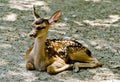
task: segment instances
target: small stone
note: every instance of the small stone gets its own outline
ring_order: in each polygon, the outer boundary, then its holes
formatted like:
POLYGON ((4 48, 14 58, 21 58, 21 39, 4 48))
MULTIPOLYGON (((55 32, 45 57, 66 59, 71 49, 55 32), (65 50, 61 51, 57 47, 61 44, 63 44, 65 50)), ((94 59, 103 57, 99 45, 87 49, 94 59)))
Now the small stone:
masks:
POLYGON ((65 21, 68 21, 68 18, 64 18, 65 21))
POLYGON ((76 15, 72 15, 73 18, 78 17, 76 15))

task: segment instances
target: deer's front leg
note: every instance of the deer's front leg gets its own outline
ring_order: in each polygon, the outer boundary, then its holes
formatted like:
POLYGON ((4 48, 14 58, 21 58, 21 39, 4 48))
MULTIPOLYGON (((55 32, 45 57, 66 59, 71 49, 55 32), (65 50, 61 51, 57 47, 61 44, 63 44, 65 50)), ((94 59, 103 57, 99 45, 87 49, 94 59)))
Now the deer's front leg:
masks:
POLYGON ((55 61, 55 62, 47 67, 47 72, 50 74, 56 74, 61 72, 67 69, 73 68, 71 67, 74 65, 67 64, 59 61, 55 61))
POLYGON ((34 60, 33 61, 33 56, 31 55, 33 55, 32 51, 33 49, 34 43, 33 43, 26 52, 26 68, 27 70, 31 70, 35 69, 33 62, 34 60))
POLYGON ((34 70, 35 68, 33 62, 33 58, 29 55, 26 59, 26 69, 29 70, 34 70))
POLYGON ((26 69, 29 70, 34 70, 35 69, 33 64, 31 62, 27 62, 26 65, 26 69))

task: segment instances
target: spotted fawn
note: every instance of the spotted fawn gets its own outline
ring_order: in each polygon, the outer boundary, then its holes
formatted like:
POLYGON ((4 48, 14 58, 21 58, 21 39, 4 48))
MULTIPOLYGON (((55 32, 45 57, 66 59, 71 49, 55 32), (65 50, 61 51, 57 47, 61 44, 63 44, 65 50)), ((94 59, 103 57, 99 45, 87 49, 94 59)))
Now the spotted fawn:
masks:
POLYGON ((89 50, 84 46, 80 43, 74 40, 70 40, 64 39, 66 40, 58 39, 46 39, 48 31, 51 25, 57 22, 60 18, 61 14, 61 10, 56 11, 49 19, 41 18, 38 14, 35 8, 35 6, 33 6, 33 11, 35 20, 34 21, 32 24, 32 30, 29 34, 29 36, 34 38, 35 39, 34 42, 29 48, 26 52, 26 69, 31 70, 47 71, 50 74, 56 74, 65 70, 69 69, 73 69, 74 72, 78 72, 79 70, 79 68, 92 68, 102 66, 102 65, 96 58, 92 57, 92 54, 90 50, 89 50))

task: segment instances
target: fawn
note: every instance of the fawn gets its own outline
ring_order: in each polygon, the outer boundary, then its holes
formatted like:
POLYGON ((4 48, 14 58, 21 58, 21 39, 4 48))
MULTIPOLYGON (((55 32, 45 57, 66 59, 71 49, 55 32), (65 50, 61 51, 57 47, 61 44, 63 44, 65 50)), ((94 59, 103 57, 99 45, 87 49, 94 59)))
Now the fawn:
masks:
POLYGON ((79 70, 79 68, 92 68, 102 66, 102 65, 97 59, 92 57, 92 53, 85 47, 80 43, 74 40, 70 40, 52 39, 46 39, 48 31, 48 28, 49 30, 51 24, 53 24, 59 20, 61 15, 61 10, 56 11, 49 19, 45 19, 40 17, 37 12, 35 8, 35 6, 33 6, 33 8, 35 20, 32 24, 32 30, 29 34, 29 36, 35 38, 35 40, 34 42, 29 48, 26 52, 26 69, 31 70, 36 70, 34 69, 41 71, 46 71, 50 74, 56 74, 65 70, 72 68, 74 72, 78 72, 79 70))

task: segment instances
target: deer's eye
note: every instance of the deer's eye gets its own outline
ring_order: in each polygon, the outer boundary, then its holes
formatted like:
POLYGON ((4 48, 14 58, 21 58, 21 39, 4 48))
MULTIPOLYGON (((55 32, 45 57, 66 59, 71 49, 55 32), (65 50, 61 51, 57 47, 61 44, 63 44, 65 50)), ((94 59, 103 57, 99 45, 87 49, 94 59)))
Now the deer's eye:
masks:
POLYGON ((42 28, 40 27, 36 27, 36 30, 40 30, 42 28))
POLYGON ((47 27, 43 26, 42 25, 41 29, 45 29, 47 27))
POLYGON ((37 30, 45 29, 45 26, 41 27, 36 27, 37 30))

